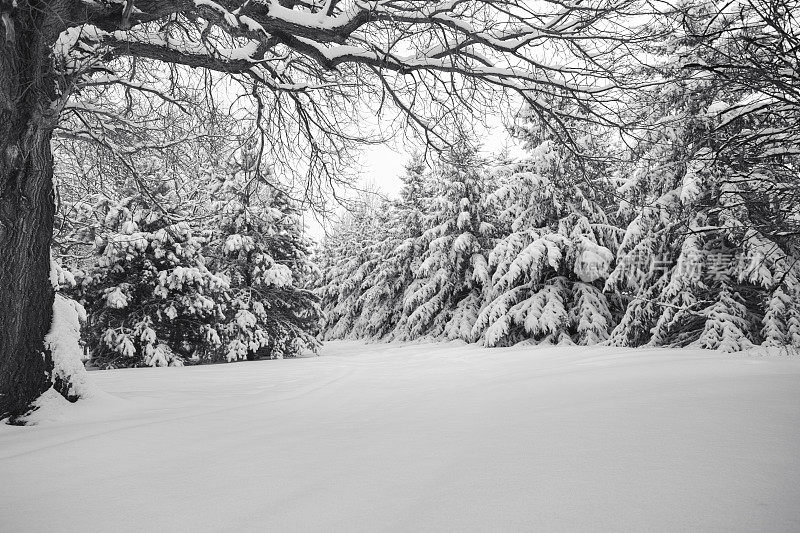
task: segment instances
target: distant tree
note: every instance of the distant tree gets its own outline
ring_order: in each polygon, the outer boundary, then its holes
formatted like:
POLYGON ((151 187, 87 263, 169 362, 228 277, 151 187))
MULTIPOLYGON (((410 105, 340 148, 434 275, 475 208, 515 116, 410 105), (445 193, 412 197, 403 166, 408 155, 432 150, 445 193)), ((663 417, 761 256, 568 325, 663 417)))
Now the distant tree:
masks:
POLYGON ((361 336, 355 326, 362 314, 363 297, 376 281, 381 263, 384 259, 380 254, 387 235, 387 227, 383 223, 388 213, 386 202, 368 190, 351 202, 349 208, 327 236, 315 258, 320 272, 315 291, 322 304, 323 318, 322 327, 324 339, 341 339, 361 336))
POLYGON ((424 250, 421 240, 425 214, 432 200, 430 177, 426 170, 424 158, 416 156, 411 159, 402 178, 403 186, 400 192, 400 198, 378 214, 380 226, 384 228, 382 239, 375 247, 379 258, 373 280, 359 299, 361 313, 354 325, 353 333, 358 337, 371 338, 384 338, 391 335, 403 316, 403 295, 414 280, 414 274, 420 263, 424 250))

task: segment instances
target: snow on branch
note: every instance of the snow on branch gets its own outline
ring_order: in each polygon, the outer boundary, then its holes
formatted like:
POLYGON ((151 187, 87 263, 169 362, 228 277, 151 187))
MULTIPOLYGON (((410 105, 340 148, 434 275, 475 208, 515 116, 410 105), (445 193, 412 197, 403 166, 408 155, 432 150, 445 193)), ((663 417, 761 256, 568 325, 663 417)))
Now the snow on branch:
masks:
POLYGON ((407 76, 420 71, 453 88, 457 78, 526 94, 535 106, 537 100, 530 92, 571 93, 589 99, 618 85, 610 67, 619 52, 620 44, 634 42, 647 32, 639 24, 620 24, 637 3, 632 0, 577 2, 539 2, 535 4, 520 0, 454 0, 443 2, 383 0, 319 1, 313 2, 262 0, 240 2, 207 0, 157 2, 138 0, 123 21, 120 3, 87 4, 84 18, 76 17, 68 26, 81 28, 80 36, 61 44, 62 55, 69 46, 120 56, 144 57, 165 62, 251 76, 274 90, 303 91, 331 84, 327 72, 335 72, 340 80, 361 72, 351 66, 368 65, 379 77, 407 76))

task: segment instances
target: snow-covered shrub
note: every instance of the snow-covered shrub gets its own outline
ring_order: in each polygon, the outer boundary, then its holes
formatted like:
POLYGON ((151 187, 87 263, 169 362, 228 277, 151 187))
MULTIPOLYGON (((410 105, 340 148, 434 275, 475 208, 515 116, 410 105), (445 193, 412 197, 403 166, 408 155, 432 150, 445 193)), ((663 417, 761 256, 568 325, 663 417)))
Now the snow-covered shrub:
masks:
POLYGON ((86 311, 78 302, 67 298, 60 294, 56 294, 53 307, 53 315, 51 327, 45 338, 45 345, 49 352, 53 365, 52 379, 53 383, 53 388, 65 398, 72 401, 89 396, 92 392, 83 363, 83 349, 81 345, 81 324, 86 322, 86 311))

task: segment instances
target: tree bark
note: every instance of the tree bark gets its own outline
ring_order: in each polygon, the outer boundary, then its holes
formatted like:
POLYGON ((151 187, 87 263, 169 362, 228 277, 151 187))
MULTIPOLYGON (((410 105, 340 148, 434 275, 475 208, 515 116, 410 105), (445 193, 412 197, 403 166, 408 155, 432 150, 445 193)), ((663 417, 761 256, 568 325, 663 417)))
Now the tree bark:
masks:
POLYGON ((49 281, 50 251, 54 215, 53 164, 50 141, 57 119, 53 104, 56 99, 56 81, 51 57, 52 45, 59 32, 52 21, 53 13, 22 1, 10 12, 7 2, 2 4, 4 25, 0 25, 0 151, 0 419, 9 418, 13 422, 30 410, 31 403, 51 386, 52 359, 43 341, 51 325, 54 291, 49 281))

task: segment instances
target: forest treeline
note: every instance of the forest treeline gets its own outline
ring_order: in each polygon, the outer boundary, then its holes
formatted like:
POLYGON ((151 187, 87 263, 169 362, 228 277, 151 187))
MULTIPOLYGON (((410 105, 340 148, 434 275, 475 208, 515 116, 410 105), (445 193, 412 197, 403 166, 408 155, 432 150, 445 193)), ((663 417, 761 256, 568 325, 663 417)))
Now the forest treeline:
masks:
POLYGON ((322 277, 316 287, 323 303, 323 337, 404 340, 431 337, 504 346, 522 342, 589 345, 603 342, 618 346, 673 346, 738 351, 757 345, 788 350, 800 348, 800 275, 799 106, 797 20, 775 4, 763 10, 787 15, 792 22, 761 24, 743 15, 730 18, 705 3, 684 20, 683 30, 649 46, 651 66, 641 69, 653 83, 630 92, 619 104, 625 129, 610 128, 584 107, 564 98, 547 102, 572 117, 555 126, 533 108, 521 113, 512 132, 528 154, 520 161, 484 160, 464 144, 438 158, 430 169, 417 160, 408 167, 400 200, 365 204, 349 215, 326 241, 318 260, 322 277))
MULTIPOLYGON (((367 195, 354 204, 316 248, 304 235, 299 206, 263 161, 255 145, 226 135, 236 127, 222 116, 149 117, 152 132, 204 132, 193 140, 152 150, 140 139, 122 160, 114 150, 133 140, 110 131, 101 147, 68 137, 61 138, 55 161, 61 199, 55 234, 53 283, 66 295, 82 303, 87 313, 81 335, 95 367, 152 366, 291 356, 315 350, 320 340, 351 338, 380 340, 455 339, 503 347, 521 342, 588 345, 696 347, 734 352, 760 346, 783 350, 800 349, 800 211, 800 131, 797 21, 777 4, 768 11, 729 16, 702 2, 681 21, 681 29, 643 47, 649 61, 638 66, 633 85, 606 111, 553 90, 519 112, 510 131, 526 153, 522 158, 480 155, 480 140, 462 136, 444 150, 410 158, 399 199, 383 200, 367 195)), ((149 113, 128 104, 128 114, 149 113)))

